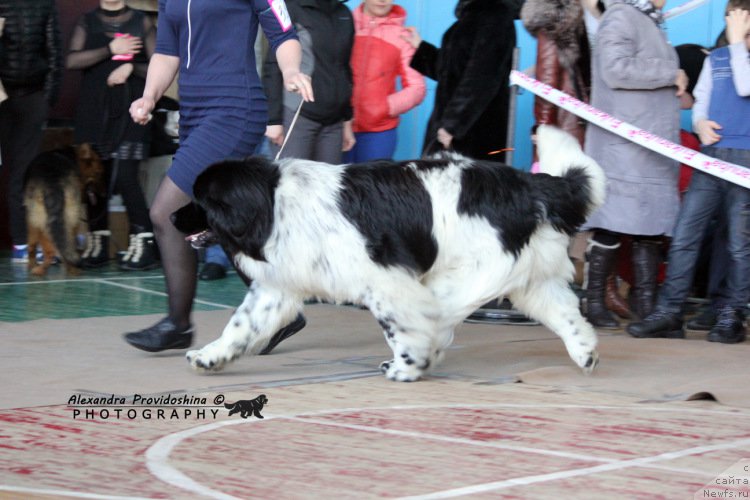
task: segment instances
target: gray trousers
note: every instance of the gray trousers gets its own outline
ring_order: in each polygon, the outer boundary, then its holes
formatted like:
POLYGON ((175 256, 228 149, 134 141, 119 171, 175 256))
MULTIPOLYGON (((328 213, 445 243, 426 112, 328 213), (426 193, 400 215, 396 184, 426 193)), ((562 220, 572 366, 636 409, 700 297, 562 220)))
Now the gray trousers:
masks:
MULTIPOLYGON (((324 125, 306 118, 300 114, 294 127, 290 132, 289 128, 296 110, 285 107, 283 122, 285 134, 289 134, 289 138, 280 157, 306 159, 340 165, 342 156, 342 147, 343 121, 330 125, 324 125)), ((272 157, 276 157, 280 147, 270 143, 272 157)))

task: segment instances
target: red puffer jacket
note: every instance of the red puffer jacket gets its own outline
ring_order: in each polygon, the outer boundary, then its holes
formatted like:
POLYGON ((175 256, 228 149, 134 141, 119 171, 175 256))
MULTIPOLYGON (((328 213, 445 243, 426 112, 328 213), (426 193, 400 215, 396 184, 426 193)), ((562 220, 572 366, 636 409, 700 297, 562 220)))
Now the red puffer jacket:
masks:
POLYGON ((426 94, 424 78, 420 73, 408 67, 415 49, 401 37, 407 32, 404 26, 406 11, 398 5, 393 5, 389 14, 384 17, 375 17, 365 14, 361 5, 353 11, 355 27, 355 38, 351 59, 353 82, 352 106, 354 111, 353 128, 354 132, 378 132, 395 128, 399 122, 398 116, 419 104, 426 94), (401 77, 401 90, 396 90, 396 78, 401 77))

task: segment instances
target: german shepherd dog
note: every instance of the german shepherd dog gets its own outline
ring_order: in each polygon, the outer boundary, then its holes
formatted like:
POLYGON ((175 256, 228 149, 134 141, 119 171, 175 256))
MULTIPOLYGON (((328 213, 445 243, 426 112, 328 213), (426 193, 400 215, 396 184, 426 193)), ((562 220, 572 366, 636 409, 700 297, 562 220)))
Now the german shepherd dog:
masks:
POLYGON ((106 191, 104 168, 99 157, 88 143, 40 153, 28 167, 24 182, 24 201, 28 233, 29 271, 35 276, 44 276, 57 254, 62 258, 67 273, 73 275, 79 274, 80 257, 76 248, 76 235, 85 218, 84 202, 86 197, 98 192, 106 191), (43 263, 37 263, 35 258, 37 246, 40 246, 44 256, 43 263))

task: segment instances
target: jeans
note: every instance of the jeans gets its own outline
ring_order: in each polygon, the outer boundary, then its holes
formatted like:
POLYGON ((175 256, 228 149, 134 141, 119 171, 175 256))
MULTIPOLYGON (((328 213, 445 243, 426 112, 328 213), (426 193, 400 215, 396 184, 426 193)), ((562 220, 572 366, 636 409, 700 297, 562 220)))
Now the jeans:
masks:
POLYGON ((217 264, 222 266, 227 270, 232 269, 232 265, 228 257, 222 247, 218 244, 214 244, 206 248, 205 259, 205 264, 212 263, 217 264))
POLYGON ((352 150, 344 154, 344 163, 357 163, 382 159, 391 159, 395 152, 397 141, 397 128, 392 129, 379 132, 359 132, 355 133, 356 143, 352 150))
MULTIPOLYGON (((727 261, 725 291, 721 306, 729 306, 737 310, 743 309, 750 299, 750 190, 708 174, 696 170, 681 206, 669 252, 667 274, 658 301, 658 308, 677 314, 681 314, 683 304, 691 289, 702 238, 711 219, 716 215, 724 215, 727 226, 727 261)), ((727 162, 750 167, 750 150, 707 147, 702 151, 708 155, 727 162)))

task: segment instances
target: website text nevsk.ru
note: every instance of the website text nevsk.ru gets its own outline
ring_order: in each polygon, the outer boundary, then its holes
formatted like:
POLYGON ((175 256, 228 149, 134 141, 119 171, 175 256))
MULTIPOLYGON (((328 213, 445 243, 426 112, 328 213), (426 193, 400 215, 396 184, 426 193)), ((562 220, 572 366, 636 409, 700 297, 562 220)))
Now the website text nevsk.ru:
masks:
POLYGON ((153 420, 215 420, 224 399, 223 395, 216 396, 213 400, 213 405, 209 404, 208 398, 187 395, 173 396, 171 394, 155 396, 143 396, 138 393, 131 396, 115 396, 95 397, 80 395, 72 395, 68 401, 68 406, 72 411, 73 419, 92 420, 119 420, 123 419, 132 420, 136 419, 153 420))

